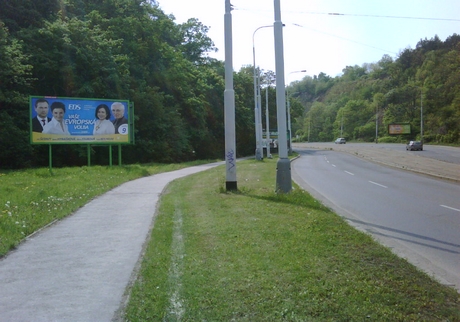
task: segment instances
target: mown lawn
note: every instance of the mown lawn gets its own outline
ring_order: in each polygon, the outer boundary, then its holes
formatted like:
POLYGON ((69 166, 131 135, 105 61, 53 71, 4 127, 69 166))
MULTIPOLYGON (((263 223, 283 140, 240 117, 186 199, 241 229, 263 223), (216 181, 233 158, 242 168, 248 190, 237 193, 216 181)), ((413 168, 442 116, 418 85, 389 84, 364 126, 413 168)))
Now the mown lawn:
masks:
POLYGON ((127 321, 460 321, 459 295, 455 290, 441 285, 413 266, 376 242, 369 236, 352 228, 339 217, 296 186, 292 193, 277 195, 275 191, 276 159, 261 161, 248 160, 238 163, 238 193, 225 193, 224 168, 219 167, 175 181, 170 185, 161 200, 159 209, 138 277, 131 289, 125 317, 127 321))
POLYGON ((97 196, 127 181, 162 172, 177 170, 188 166, 207 163, 207 160, 188 163, 176 164, 162 164, 130 165, 118 167, 106 167, 96 166, 88 167, 54 168, 52 173, 46 168, 11 171, 0 170, 0 258, 10 250, 14 248, 26 237, 49 224, 71 214, 97 196))

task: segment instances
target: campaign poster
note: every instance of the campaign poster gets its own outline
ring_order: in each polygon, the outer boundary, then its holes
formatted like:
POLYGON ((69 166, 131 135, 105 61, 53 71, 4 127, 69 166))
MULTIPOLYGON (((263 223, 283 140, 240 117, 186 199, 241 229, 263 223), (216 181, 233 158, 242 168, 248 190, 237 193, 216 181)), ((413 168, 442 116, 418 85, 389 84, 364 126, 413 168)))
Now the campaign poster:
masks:
POLYGON ((391 135, 396 135, 409 134, 411 133, 411 129, 410 124, 389 124, 388 127, 388 133, 391 135))
POLYGON ((30 134, 32 144, 127 144, 131 143, 131 136, 132 126, 130 114, 130 105, 128 100, 76 98, 40 96, 30 96, 29 100, 30 106, 30 134))

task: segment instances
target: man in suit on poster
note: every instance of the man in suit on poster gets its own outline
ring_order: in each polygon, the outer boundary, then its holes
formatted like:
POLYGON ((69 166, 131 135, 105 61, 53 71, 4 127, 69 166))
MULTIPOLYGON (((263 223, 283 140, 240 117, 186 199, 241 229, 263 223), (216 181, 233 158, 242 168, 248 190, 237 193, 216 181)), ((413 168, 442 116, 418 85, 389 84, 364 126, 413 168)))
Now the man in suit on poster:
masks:
MULTIPOLYGON (((128 120, 124 117, 125 108, 123 104, 119 102, 116 102, 111 105, 112 112, 115 118, 112 122, 115 128, 115 134, 120 134, 119 129, 121 125, 128 124, 128 120)), ((122 134, 127 134, 127 132, 122 132, 122 134)))
POLYGON ((36 112, 37 116, 32 119, 32 131, 42 133, 43 131, 43 127, 51 121, 51 117, 48 117, 49 105, 48 101, 44 99, 39 99, 35 102, 35 106, 34 108, 36 112))

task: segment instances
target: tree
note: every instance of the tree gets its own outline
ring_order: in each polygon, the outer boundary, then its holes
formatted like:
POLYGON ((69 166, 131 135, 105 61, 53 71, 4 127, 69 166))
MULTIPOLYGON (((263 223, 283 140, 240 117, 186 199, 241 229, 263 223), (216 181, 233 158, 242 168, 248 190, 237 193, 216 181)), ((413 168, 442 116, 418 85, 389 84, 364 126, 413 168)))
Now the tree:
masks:
POLYGON ((29 28, 38 28, 42 26, 44 22, 52 17, 57 11, 59 7, 59 2, 56 0, 2 0, 0 3, 0 18, 5 24, 9 31, 14 34, 22 29, 29 28))
POLYGON ((4 168, 29 166, 31 163, 32 150, 29 145, 28 124, 23 120, 27 120, 28 111, 27 107, 28 97, 27 92, 31 87, 31 74, 32 66, 30 65, 28 56, 23 53, 23 46, 21 41, 10 37, 7 30, 0 20, 0 63, 0 148, 2 152, 0 155, 0 163, 4 168))
POLYGON ((0 60, 0 104, 1 109, 5 109, 10 104, 16 107, 27 102, 28 96, 24 94, 30 88, 32 80, 31 75, 32 67, 29 63, 29 56, 24 53, 23 48, 23 43, 15 38, 10 37, 7 30, 2 22, 0 20, 0 57, 2 57, 0 60))
POLYGON ((342 70, 343 74, 341 78, 342 81, 353 81, 357 80, 363 76, 366 75, 366 70, 364 67, 360 67, 356 65, 354 66, 347 66, 342 70))
POLYGON ((195 18, 191 18, 185 23, 178 25, 182 36, 182 42, 180 48, 186 59, 197 64, 201 64, 207 61, 208 58, 204 55, 213 51, 218 51, 215 47, 213 42, 207 35, 209 28, 205 26, 195 18))

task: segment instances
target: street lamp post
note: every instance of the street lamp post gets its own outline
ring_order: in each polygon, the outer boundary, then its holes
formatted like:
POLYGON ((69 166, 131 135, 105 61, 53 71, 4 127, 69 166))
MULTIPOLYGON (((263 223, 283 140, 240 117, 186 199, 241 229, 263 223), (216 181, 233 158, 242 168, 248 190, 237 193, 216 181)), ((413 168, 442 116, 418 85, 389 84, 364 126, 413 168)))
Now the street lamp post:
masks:
POLYGON ((255 56, 256 58, 255 51, 255 36, 256 32, 260 29, 270 27, 274 27, 271 25, 262 26, 257 28, 253 33, 253 70, 254 76, 253 74, 254 80, 254 100, 255 108, 254 107, 255 120, 256 147, 255 156, 256 160, 263 160, 262 136, 262 127, 261 123, 262 115, 261 117, 260 91, 259 76, 257 72, 256 65, 255 56))
POLYGON ((376 116, 375 131, 375 143, 378 144, 378 104, 376 104, 376 116))
POLYGON ((420 90, 420 140, 423 145, 423 134, 424 136, 423 129, 423 92, 423 87, 412 85, 414 87, 420 90))
POLYGON ((269 114, 268 93, 270 85, 271 84, 267 83, 266 92, 266 144, 267 158, 272 158, 270 151, 270 140, 269 121, 269 114))
POLYGON ((290 162, 287 151, 286 110, 285 84, 284 73, 283 33, 281 19, 280 0, 274 0, 274 17, 275 15, 274 28, 275 56, 276 70, 276 93, 277 113, 279 153, 279 158, 277 163, 276 186, 276 192, 289 193, 292 189, 292 182, 290 162))
POLYGON ((233 86, 232 45, 232 19, 231 12, 232 8, 229 0, 226 0, 225 5, 225 13, 224 17, 225 31, 225 80, 224 103, 225 117, 224 115, 225 129, 225 149, 226 171, 226 191, 233 191, 237 190, 236 167, 236 151, 235 128, 235 98, 233 86))
MULTIPOLYGON (((288 121, 289 143, 289 153, 292 153, 292 142, 291 123, 290 102, 288 88, 286 89, 287 103, 287 111, 288 121)), ((294 71, 289 73, 288 76, 288 81, 289 79, 289 75, 293 74, 294 73, 303 73, 307 71, 305 70, 301 70, 297 71, 294 71)), ((288 83, 289 85, 289 80, 288 83)))
POLYGON ((421 104, 421 119, 420 124, 421 132, 420 136, 421 136, 420 140, 423 146, 423 88, 420 88, 421 104))
POLYGON ((343 112, 342 110, 341 117, 341 132, 340 137, 343 138, 343 112))

